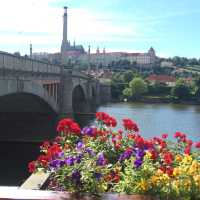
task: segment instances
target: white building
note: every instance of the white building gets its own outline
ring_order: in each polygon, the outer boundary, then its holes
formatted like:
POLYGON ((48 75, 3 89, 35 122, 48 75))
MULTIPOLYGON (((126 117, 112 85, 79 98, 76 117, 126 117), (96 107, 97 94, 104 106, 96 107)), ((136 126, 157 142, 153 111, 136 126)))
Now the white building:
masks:
POLYGON ((127 60, 131 62, 131 63, 135 63, 140 67, 146 67, 153 66, 155 63, 157 58, 155 52, 155 50, 151 47, 147 53, 135 53, 117 52, 112 52, 106 53, 105 50, 105 48, 101 54, 98 47, 95 53, 90 54, 90 46, 88 52, 89 53, 80 56, 78 59, 84 62, 88 62, 96 64, 101 64, 105 66, 107 66, 108 65, 114 61, 116 62, 122 60, 127 60))

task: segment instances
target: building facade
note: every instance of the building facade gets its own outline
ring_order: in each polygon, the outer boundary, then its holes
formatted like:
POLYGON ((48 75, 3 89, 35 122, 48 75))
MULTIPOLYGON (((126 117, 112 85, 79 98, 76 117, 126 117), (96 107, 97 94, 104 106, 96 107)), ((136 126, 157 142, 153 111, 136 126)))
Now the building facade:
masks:
POLYGON ((96 53, 91 53, 90 50, 90 45, 88 50, 87 54, 82 45, 76 45, 75 41, 74 41, 72 46, 68 38, 68 12, 67 7, 64 7, 63 24, 63 37, 61 47, 61 51, 57 53, 52 54, 44 53, 31 53, 31 57, 41 60, 47 60, 54 63, 55 64, 66 64, 71 60, 76 60, 83 63, 89 63, 97 65, 108 66, 113 62, 123 61, 125 60, 131 62, 129 63, 134 63, 139 67, 153 67, 157 59, 155 51, 152 47, 145 53, 138 53, 116 52, 106 52, 105 47, 101 53, 98 46, 97 50, 96 48, 96 53))

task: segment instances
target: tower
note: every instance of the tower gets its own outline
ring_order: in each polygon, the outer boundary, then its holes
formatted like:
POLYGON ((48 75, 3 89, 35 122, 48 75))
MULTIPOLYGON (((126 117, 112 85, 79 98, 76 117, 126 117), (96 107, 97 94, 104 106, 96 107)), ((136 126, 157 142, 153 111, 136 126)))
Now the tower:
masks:
POLYGON ((100 54, 99 46, 98 48, 97 46, 96 53, 96 54, 100 54))
POLYGON ((32 58, 32 44, 30 44, 30 58, 32 58))
POLYGON ((89 44, 88 49, 88 54, 90 57, 91 46, 89 44))
POLYGON ((61 48, 61 52, 65 51, 65 49, 66 51, 69 45, 68 39, 67 35, 68 37, 68 33, 67 26, 68 24, 67 17, 68 19, 67 12, 68 7, 64 7, 63 23, 63 36, 61 48))

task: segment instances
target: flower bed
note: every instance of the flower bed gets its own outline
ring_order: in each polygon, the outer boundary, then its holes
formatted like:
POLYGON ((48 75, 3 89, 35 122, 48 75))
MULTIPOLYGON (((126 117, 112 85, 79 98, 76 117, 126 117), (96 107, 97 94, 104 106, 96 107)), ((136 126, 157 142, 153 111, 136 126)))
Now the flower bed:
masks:
POLYGON ((86 127, 81 130, 78 124, 71 119, 63 119, 58 123, 57 130, 59 134, 52 142, 45 141, 41 147, 41 154, 36 161, 30 162, 28 166, 30 172, 44 171, 52 173, 49 184, 48 189, 60 191, 65 191, 79 193, 87 193, 97 195, 103 193, 140 194, 154 196, 161 198, 170 199, 182 198, 185 199, 200 199, 200 142, 193 143, 186 135, 178 131, 174 135, 176 142, 168 141, 168 134, 164 134, 160 137, 155 137, 151 139, 145 139, 139 133, 139 129, 136 123, 129 119, 123 119, 123 130, 112 130, 117 124, 115 119, 107 114, 99 111, 96 115, 96 126, 86 127))

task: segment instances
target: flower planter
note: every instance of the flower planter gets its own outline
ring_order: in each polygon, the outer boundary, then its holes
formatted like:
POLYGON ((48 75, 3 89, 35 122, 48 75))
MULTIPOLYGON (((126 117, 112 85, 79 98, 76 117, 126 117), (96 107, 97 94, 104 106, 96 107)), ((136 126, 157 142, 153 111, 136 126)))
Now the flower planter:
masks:
MULTIPOLYGON (((48 185, 48 179, 50 175, 45 173, 39 172, 40 173, 33 174, 22 184, 19 190, 14 190, 16 191, 12 194, 14 195, 7 196, 13 199, 25 198, 35 200, 39 199, 64 200, 93 200, 144 200, 159 200, 158 198, 147 195, 135 195, 115 194, 108 193, 97 195, 99 196, 89 195, 90 194, 85 195, 77 193, 70 193, 57 191, 53 191, 45 190, 45 187, 49 186, 48 185)), ((7 197, 5 196, 0 196, 0 199, 4 197, 5 198, 7 197)))
MULTIPOLYGON (((29 162, 29 172, 45 171, 51 173, 51 177, 48 184, 47 188, 51 190, 60 191, 68 191, 68 193, 57 192, 66 196, 70 199, 85 199, 89 200, 96 199, 98 194, 102 194, 98 199, 105 200, 138 199, 158 199, 154 197, 160 197, 160 199, 178 199, 182 198, 187 200, 200 199, 200 142, 194 143, 183 133, 177 131, 174 135, 175 141, 172 142, 168 140, 168 134, 164 134, 160 137, 156 137, 149 139, 143 138, 139 133, 139 129, 136 123, 129 119, 123 119, 123 130, 113 130, 117 123, 114 118, 105 113, 100 112, 96 114, 97 126, 86 127, 81 130, 78 124, 71 119, 64 119, 59 122, 57 129, 59 133, 55 140, 50 142, 46 141, 41 145, 41 154, 36 161, 29 162), (153 196, 143 195, 120 195, 123 194, 148 194, 153 196), (89 194, 96 194, 96 196, 88 195, 84 196, 80 194, 89 194)), ((34 189, 41 185, 36 182, 34 189)), ((28 183, 34 183, 34 180, 28 183)))

